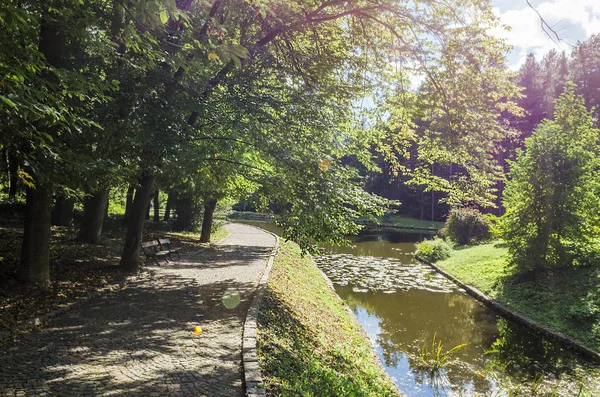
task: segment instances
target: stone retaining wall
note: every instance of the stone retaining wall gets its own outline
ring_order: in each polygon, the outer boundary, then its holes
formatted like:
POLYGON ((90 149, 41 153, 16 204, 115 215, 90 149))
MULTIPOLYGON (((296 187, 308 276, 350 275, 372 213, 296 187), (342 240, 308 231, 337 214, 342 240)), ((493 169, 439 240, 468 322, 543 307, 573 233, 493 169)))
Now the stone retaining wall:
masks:
POLYGON ((528 317, 514 311, 497 301, 489 297, 477 289, 464 283, 425 259, 417 256, 416 258, 421 262, 429 266, 437 272, 441 274, 465 290, 466 293, 502 315, 502 316, 523 326, 536 333, 541 334, 556 342, 560 343, 568 349, 585 357, 597 363, 600 363, 600 353, 584 345, 580 342, 564 334, 549 328, 536 322, 528 317))

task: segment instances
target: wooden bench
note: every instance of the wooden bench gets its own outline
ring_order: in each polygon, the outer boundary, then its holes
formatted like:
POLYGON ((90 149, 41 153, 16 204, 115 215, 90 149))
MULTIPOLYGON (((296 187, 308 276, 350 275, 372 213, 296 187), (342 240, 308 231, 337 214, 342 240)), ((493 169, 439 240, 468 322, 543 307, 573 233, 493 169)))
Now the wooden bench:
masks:
POLYGON ((176 253, 177 254, 180 259, 181 257, 179 253, 179 250, 181 250, 181 247, 173 248, 171 247, 171 243, 169 239, 157 239, 161 251, 168 251, 169 253, 169 257, 172 261, 171 253, 176 253))
POLYGON ((151 258, 154 259, 157 265, 160 266, 158 259, 163 258, 167 264, 169 262, 167 257, 170 257, 170 251, 162 249, 160 243, 156 241, 142 242, 141 246, 147 260, 151 258))

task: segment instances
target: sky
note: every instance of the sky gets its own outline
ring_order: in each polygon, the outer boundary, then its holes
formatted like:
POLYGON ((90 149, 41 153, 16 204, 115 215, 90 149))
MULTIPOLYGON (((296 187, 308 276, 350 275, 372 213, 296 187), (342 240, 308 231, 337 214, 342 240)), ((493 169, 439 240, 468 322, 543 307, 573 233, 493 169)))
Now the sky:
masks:
POLYGON ((540 19, 534 10, 530 8, 525 0, 492 0, 492 6, 503 24, 512 27, 510 32, 497 28, 493 33, 500 37, 506 38, 514 48, 508 56, 508 61, 511 68, 516 70, 524 62, 528 53, 534 53, 539 61, 552 48, 569 53, 574 45, 589 38, 593 33, 600 33, 600 0, 530 0, 531 3, 544 19, 558 34, 561 40, 557 43, 548 37, 541 28, 540 19))

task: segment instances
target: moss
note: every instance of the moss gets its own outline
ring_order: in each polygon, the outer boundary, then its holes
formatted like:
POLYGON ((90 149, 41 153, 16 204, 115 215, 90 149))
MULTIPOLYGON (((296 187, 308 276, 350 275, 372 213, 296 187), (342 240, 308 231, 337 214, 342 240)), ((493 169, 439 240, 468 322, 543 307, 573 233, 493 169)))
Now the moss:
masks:
POLYGON ((600 266, 566 266, 559 268, 540 268, 529 271, 520 271, 510 264, 507 248, 499 241, 492 243, 456 250, 450 258, 436 263, 439 267, 508 307, 542 324, 564 333, 580 341, 595 350, 600 351, 600 266))
POLYGON ((259 356, 268 395, 362 396, 398 396, 397 389, 376 360, 360 326, 347 310, 345 304, 328 286, 309 256, 302 256, 299 248, 295 243, 285 242, 281 247, 276 257, 259 316, 259 356))

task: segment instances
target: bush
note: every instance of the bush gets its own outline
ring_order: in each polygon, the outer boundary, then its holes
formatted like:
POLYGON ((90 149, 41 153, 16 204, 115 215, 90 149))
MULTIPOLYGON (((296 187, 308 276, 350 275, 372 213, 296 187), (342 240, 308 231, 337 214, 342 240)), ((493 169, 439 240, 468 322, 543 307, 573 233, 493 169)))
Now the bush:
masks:
POLYGON ((432 240, 425 240, 417 244, 417 249, 415 253, 418 256, 433 262, 440 260, 446 259, 451 256, 452 250, 451 246, 444 240, 436 237, 432 240))
POLYGON ((452 210, 442 230, 442 235, 459 245, 464 245, 488 240, 491 236, 490 229, 490 223, 488 219, 476 209, 468 208, 461 208, 452 210))

